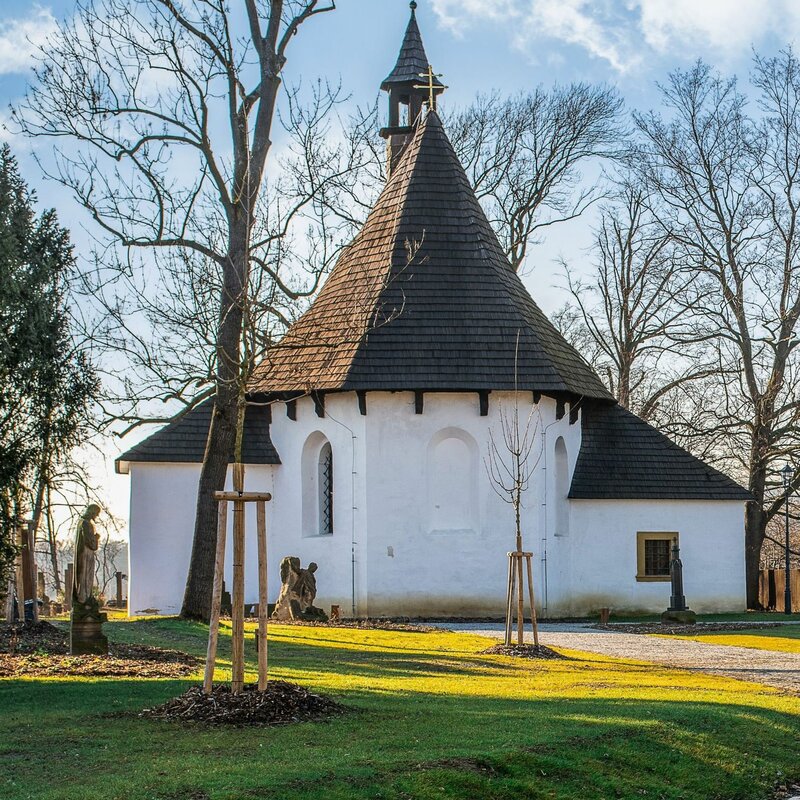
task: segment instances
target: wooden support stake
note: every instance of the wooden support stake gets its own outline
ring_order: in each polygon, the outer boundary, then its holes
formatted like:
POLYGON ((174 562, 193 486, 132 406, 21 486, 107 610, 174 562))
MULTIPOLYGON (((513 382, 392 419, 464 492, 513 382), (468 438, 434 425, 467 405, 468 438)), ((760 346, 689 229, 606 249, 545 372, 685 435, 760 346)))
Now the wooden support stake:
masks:
POLYGON ((14 597, 16 589, 13 577, 9 577, 7 581, 5 600, 5 606, 4 615, 6 622, 10 623, 14 622, 14 597))
POLYGON ((511 630, 512 608, 513 561, 509 553, 508 560, 507 593, 506 608, 505 646, 509 646, 511 643, 511 630))
POLYGON ((535 607, 533 585, 531 558, 531 554, 527 554, 526 557, 528 583, 529 591, 531 615, 531 621, 533 632, 535 646, 539 646, 538 631, 538 626, 535 607))
POLYGON ((21 540, 20 540, 15 561, 14 578, 16 590, 17 608, 17 612, 19 616, 19 620, 24 622, 24 592, 23 577, 24 573, 22 553, 21 540))
POLYGON ((523 582, 522 559, 520 554, 516 554, 517 578, 517 643, 521 646, 524 642, 524 589, 523 582))
POLYGON ((214 493, 214 499, 219 501, 223 500, 234 501, 250 502, 267 501, 271 500, 271 494, 266 492, 246 492, 232 491, 230 492, 220 491, 214 493))
POLYGON ((508 647, 512 642, 514 614, 516 610, 517 630, 517 645, 524 645, 524 611, 525 593, 523 576, 522 559, 526 560, 526 569, 534 644, 538 646, 538 627, 534 602, 534 597, 531 558, 533 554, 529 552, 524 552, 519 549, 507 554, 509 559, 506 607, 505 634, 505 643, 508 647))
POLYGON ((268 595, 267 549, 266 526, 266 502, 262 500, 257 502, 257 531, 259 608, 258 615, 258 689, 261 693, 266 690, 268 677, 268 654, 267 629, 268 595))
POLYGON ((244 557, 245 543, 244 539, 245 529, 245 504, 241 501, 234 501, 233 535, 233 553, 232 622, 232 671, 231 690, 233 694, 238 694, 243 690, 244 684, 244 557))
POLYGON ((511 642, 511 638, 513 631, 514 600, 516 595, 516 571, 514 567, 513 557, 511 560, 511 575, 510 598, 511 598, 509 606, 509 645, 511 642))
POLYGON ((218 504, 218 521, 215 566, 212 594, 212 603, 209 627, 209 637, 203 689, 207 695, 211 692, 216 661, 222 590, 224 575, 224 561, 227 525, 227 502, 223 501, 218 504))

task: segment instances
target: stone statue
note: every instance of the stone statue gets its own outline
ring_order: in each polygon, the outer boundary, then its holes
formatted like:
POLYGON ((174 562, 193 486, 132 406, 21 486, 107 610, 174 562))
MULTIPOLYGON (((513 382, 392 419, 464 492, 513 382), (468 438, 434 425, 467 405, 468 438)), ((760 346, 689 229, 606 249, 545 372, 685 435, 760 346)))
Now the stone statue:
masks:
POLYGON ((316 595, 316 582, 315 573, 317 569, 317 563, 311 562, 305 570, 300 567, 300 559, 296 557, 286 557, 281 561, 280 572, 282 585, 272 618, 279 621, 295 620, 318 621, 327 621, 327 615, 320 609, 313 605, 316 595))
POLYGON ((299 597, 301 606, 304 612, 309 608, 312 608, 317 593, 316 580, 314 574, 318 568, 316 562, 310 562, 308 566, 305 570, 300 570, 299 576, 295 585, 295 590, 299 597))
POLYGON ((697 615, 687 607, 683 587, 683 568, 677 539, 674 539, 672 545, 670 567, 671 590, 670 605, 667 611, 662 614, 662 623, 669 624, 695 624, 697 615))
POLYGON ((100 537, 95 530, 94 521, 102 511, 99 505, 89 504, 84 511, 76 527, 70 634, 70 654, 75 655, 108 655, 108 642, 102 631, 102 624, 107 621, 107 615, 101 612, 98 600, 92 593, 94 586, 96 553, 98 549, 100 537))
POLYGON ((100 537, 95 530, 94 521, 102 511, 99 505, 89 504, 84 511, 77 525, 74 556, 73 587, 73 603, 85 603, 91 599, 94 585, 96 553, 98 549, 100 537))

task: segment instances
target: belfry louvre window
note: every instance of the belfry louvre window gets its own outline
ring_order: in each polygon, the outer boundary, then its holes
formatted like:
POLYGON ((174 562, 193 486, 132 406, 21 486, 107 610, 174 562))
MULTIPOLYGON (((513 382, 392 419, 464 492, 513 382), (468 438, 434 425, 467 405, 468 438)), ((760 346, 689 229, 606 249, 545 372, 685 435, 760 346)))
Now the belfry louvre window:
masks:
POLYGON ((678 532, 637 532, 637 581, 670 581, 670 566, 672 542, 678 538, 678 532))
POLYGON ((333 534, 334 509, 333 486, 333 457, 330 443, 325 443, 320 452, 319 463, 319 495, 320 511, 319 518, 320 526, 319 533, 323 535, 333 534))

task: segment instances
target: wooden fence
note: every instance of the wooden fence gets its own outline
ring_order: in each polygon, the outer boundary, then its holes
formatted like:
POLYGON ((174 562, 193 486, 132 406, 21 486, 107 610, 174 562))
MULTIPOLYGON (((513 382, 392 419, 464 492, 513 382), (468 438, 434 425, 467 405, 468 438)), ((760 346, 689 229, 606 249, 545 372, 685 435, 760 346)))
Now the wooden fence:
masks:
MULTIPOLYGON (((785 609, 784 601, 785 583, 785 569, 761 569, 759 577, 759 600, 762 607, 766 609, 773 609, 782 613, 785 609)), ((800 613, 800 569, 790 569, 792 611, 800 613)))

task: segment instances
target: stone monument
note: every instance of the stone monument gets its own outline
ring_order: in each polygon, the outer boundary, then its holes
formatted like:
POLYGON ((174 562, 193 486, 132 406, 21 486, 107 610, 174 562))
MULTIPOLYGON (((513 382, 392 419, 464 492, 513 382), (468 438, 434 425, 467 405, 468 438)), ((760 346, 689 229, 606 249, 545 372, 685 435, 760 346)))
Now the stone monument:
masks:
POLYGON ((696 624, 696 614, 687 607, 683 589, 682 564, 679 554, 679 546, 675 538, 672 545, 672 557, 670 563, 671 595, 669 608, 661 616, 662 623, 669 624, 696 624))
POLYGON ((99 535, 95 530, 94 521, 102 511, 99 505, 91 504, 86 507, 76 527, 72 596, 70 635, 70 655, 108 655, 108 642, 102 631, 102 624, 107 621, 107 615, 101 612, 97 598, 93 595, 96 553, 99 545, 99 535))
POLYGON ((328 617, 323 610, 313 606, 317 591, 315 573, 317 569, 317 563, 311 562, 305 570, 300 567, 300 559, 296 557, 285 557, 280 565, 281 589, 271 618, 278 621, 298 620, 313 621, 327 621, 328 617))

